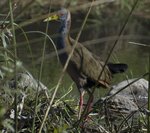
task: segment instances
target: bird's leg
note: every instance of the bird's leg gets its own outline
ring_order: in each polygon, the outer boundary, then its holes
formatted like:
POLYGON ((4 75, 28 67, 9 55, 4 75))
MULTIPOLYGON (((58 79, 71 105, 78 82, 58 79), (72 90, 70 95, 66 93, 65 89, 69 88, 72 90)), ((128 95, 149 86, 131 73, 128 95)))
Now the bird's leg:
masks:
POLYGON ((84 97, 83 97, 85 93, 85 90, 82 88, 79 89, 80 93, 80 97, 79 106, 78 119, 80 119, 82 110, 83 108, 84 97))
POLYGON ((89 94, 89 98, 86 109, 86 113, 85 116, 86 114, 85 119, 87 119, 88 114, 91 110, 91 109, 93 102, 94 96, 93 98, 93 94, 94 93, 90 92, 90 90, 87 90, 88 94, 89 94))
POLYGON ((93 102, 93 98, 94 100, 93 94, 90 93, 89 96, 89 101, 87 109, 88 114, 90 112, 91 110, 91 109, 93 102))

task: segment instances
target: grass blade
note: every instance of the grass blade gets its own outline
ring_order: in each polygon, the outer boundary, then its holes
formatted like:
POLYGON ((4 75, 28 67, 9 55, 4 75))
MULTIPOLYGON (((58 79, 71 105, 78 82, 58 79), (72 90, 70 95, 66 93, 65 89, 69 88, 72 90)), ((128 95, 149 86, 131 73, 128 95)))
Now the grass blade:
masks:
POLYGON ((16 89, 15 96, 15 126, 14 124, 15 133, 17 133, 17 127, 18 123, 17 118, 17 85, 16 72, 17 74, 16 61, 17 56, 16 41, 15 31, 14 22, 13 11, 12 4, 12 0, 9 0, 9 4, 10 16, 11 25, 12 29, 13 39, 14 55, 14 72, 15 86, 15 91, 16 89))
POLYGON ((59 79, 56 87, 53 94, 50 102, 46 112, 40 128, 39 133, 41 133, 43 127, 45 122, 48 115, 48 113, 51 107, 57 92, 62 80, 64 76, 64 74, 66 70, 70 60, 76 47, 78 43, 79 38, 82 32, 88 17, 92 7, 92 3, 93 3, 92 1, 90 8, 87 13, 82 25, 78 34, 77 35, 76 40, 75 38, 75 43, 69 55, 64 67, 63 68, 62 72, 59 79))
MULTIPOLYGON (((148 81, 149 79, 149 83, 148 96, 148 110, 150 110, 150 51, 149 54, 149 77, 148 81)), ((147 125, 147 133, 150 133, 150 116, 148 114, 147 125)))

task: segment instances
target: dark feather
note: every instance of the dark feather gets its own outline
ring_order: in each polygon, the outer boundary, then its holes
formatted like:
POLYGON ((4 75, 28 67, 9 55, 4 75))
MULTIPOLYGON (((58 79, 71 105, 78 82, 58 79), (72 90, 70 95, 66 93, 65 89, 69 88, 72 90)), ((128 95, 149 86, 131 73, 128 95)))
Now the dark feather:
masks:
POLYGON ((120 63, 118 64, 108 63, 107 65, 112 74, 121 73, 126 71, 128 67, 128 66, 129 65, 120 63))

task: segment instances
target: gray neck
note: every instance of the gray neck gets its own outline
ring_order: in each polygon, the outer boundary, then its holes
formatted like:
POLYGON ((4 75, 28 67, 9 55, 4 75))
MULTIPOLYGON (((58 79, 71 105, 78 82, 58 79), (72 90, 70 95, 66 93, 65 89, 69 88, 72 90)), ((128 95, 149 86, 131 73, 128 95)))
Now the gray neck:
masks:
POLYGON ((69 36, 70 26, 70 21, 63 21, 62 20, 61 25, 59 29, 60 36, 58 37, 57 42, 57 47, 58 49, 62 49, 66 47, 66 45, 65 38, 69 36))
POLYGON ((59 33, 63 36, 67 36, 65 35, 69 34, 70 26, 70 22, 65 20, 66 21, 62 21, 61 24, 60 28, 59 29, 59 33))

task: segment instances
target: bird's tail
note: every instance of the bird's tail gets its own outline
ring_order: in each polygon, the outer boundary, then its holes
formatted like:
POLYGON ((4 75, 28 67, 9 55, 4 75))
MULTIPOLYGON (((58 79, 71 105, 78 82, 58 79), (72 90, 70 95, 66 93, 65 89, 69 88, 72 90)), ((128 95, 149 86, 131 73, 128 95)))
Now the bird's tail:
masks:
POLYGON ((112 74, 125 72, 127 70, 128 66, 127 64, 117 63, 119 64, 108 63, 107 65, 112 74))

